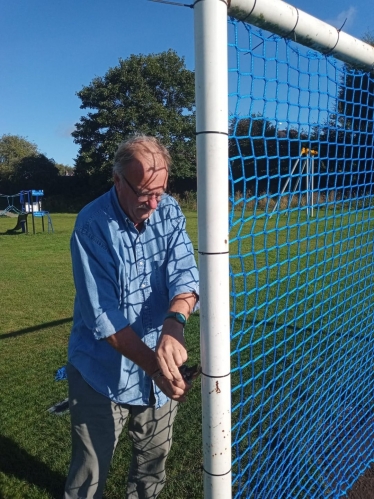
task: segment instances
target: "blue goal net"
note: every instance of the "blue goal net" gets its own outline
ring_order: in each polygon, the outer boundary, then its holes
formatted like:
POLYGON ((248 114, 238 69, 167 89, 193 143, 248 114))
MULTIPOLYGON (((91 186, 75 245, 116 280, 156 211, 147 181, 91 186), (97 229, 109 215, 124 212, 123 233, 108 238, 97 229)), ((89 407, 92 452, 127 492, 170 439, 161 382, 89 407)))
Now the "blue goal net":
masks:
POLYGON ((332 58, 243 23, 229 20, 229 126, 231 322, 232 354, 233 494, 235 498, 271 499, 342 498, 374 459, 374 334, 374 137, 374 76, 350 68, 332 58))

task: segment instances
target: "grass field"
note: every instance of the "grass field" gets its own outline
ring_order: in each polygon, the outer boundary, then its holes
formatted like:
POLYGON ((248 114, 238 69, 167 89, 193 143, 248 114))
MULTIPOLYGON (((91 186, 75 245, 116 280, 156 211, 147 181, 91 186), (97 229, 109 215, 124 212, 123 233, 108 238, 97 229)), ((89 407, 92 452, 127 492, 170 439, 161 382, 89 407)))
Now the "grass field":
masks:
POLYGON ((313 218, 306 217, 305 210, 294 209, 272 218, 259 211, 256 215, 235 213, 231 233, 232 347, 232 387, 234 459, 233 464, 235 497, 270 499, 340 497, 354 482, 370 461, 374 448, 371 442, 373 436, 367 422, 370 417, 373 393, 371 359, 374 353, 373 331, 374 315, 374 223, 372 207, 356 208, 353 202, 349 209, 341 204, 318 206, 313 218))
MULTIPOLYGON (((304 498, 303 489, 324 497, 338 497, 337 490, 345 491, 365 468, 372 444, 365 443, 366 451, 362 452, 361 443, 352 449, 352 421, 363 416, 371 405, 372 392, 368 377, 372 355, 373 303, 374 221, 371 209, 336 209, 320 206, 312 219, 307 219, 304 212, 294 211, 270 218, 260 211, 256 213, 236 213, 232 220, 231 240, 232 376, 233 383, 234 491, 237 497, 247 497, 248 490, 255 491, 249 497, 265 499, 304 498), (339 458, 326 458, 325 454, 333 455, 337 448, 334 433, 339 435, 339 458), (338 481, 340 470, 344 470, 344 480, 338 481), (327 472, 334 477, 324 482, 327 472), (341 422, 331 430, 331 422, 341 422)), ((69 214, 54 214, 55 234, 5 235, 5 231, 15 225, 14 219, 0 218, 1 278, 0 336, 1 416, 0 488, 3 499, 40 498, 60 498, 69 461, 70 448, 68 415, 52 416, 46 410, 67 396, 67 383, 54 381, 55 371, 66 362, 67 343, 71 325, 74 293, 70 264, 69 241, 75 218, 69 214)), ((174 443, 168 465, 168 482, 161 499, 202 498, 202 456, 200 384, 198 380, 190 393, 188 403, 181 405, 175 428, 174 443)), ((129 459, 129 445, 124 432, 118 447, 104 494, 107 499, 123 498, 129 459)), ((186 334, 191 364, 199 361, 199 322, 196 314, 189 321, 186 334)), ((195 212, 187 212, 187 228, 196 249, 197 245, 197 217, 195 212)))
MULTIPOLYGON (((74 294, 69 249, 69 240, 76 215, 66 214, 53 214, 54 234, 40 233, 33 235, 3 235, 5 231, 14 227, 16 219, 0 218, 0 243, 1 267, 0 294, 1 298, 0 317, 0 398, 1 402, 0 423, 0 498, 5 499, 44 499, 61 497, 70 457, 69 414, 57 416, 48 414, 47 409, 67 397, 67 381, 54 381, 56 370, 66 363, 67 343, 72 321, 72 310, 74 294)), ((181 405, 175 430, 174 444, 168 464, 168 486, 161 498, 177 499, 198 498, 202 496, 202 462, 200 392, 199 381, 197 381, 186 404, 181 405)), ((108 481, 105 495, 107 499, 123 498, 129 459, 129 447, 125 431, 119 443, 108 481)), ((199 360, 198 316, 190 319, 186 331, 191 363, 199 360)), ((189 213, 188 218, 188 230, 196 246, 197 232, 196 213, 189 213)))

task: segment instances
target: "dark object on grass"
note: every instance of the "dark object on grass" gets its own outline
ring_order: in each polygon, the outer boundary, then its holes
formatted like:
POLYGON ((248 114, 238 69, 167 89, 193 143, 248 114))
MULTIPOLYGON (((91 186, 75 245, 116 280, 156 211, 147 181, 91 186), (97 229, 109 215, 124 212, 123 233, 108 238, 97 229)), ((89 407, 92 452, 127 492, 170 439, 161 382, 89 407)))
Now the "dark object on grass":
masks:
POLYGON ((19 214, 18 217, 16 226, 12 229, 7 230, 7 233, 11 233, 15 232, 19 230, 22 230, 22 233, 27 233, 28 231, 27 219, 28 213, 21 213, 23 214, 19 214))
POLYGON ((55 377, 55 381, 58 381, 67 379, 66 368, 66 366, 63 366, 57 370, 55 377))
POLYGON ((62 401, 56 404, 47 410, 52 414, 59 415, 61 415, 69 411, 69 403, 68 398, 67 398, 62 401))

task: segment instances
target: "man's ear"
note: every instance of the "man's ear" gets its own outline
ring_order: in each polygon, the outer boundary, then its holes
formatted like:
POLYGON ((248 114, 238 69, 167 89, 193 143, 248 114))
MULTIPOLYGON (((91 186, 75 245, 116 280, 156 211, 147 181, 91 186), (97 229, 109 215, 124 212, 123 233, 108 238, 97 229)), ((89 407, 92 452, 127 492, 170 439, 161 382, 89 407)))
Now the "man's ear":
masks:
POLYGON ((113 181, 116 187, 118 187, 120 183, 121 180, 119 175, 116 173, 114 173, 113 176, 113 181))

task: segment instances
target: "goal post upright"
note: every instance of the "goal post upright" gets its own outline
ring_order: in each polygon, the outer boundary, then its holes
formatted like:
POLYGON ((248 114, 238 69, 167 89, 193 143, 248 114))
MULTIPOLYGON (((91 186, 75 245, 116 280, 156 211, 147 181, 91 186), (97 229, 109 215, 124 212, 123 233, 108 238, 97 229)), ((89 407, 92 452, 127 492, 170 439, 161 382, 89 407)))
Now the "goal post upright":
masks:
POLYGON ((194 5, 195 31, 195 78, 196 100, 196 136, 198 192, 198 240, 200 287, 200 319, 202 376, 204 495, 204 499, 229 499, 232 495, 231 470, 231 405, 230 350, 229 262, 228 195, 228 74, 227 47, 227 3, 221 0, 197 0, 194 5))

